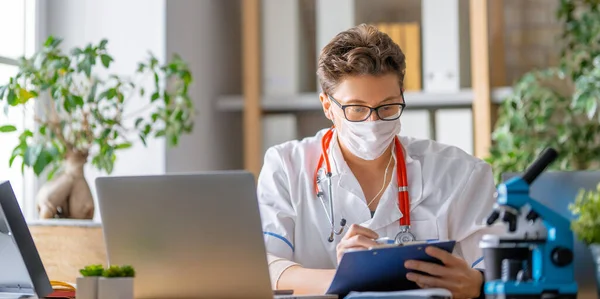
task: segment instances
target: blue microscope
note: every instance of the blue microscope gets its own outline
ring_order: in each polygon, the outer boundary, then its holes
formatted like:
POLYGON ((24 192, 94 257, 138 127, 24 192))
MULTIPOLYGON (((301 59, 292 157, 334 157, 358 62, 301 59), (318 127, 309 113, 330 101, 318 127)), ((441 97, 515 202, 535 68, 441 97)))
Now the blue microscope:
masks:
POLYGON ((486 282, 484 287, 486 298, 518 299, 525 298, 542 298, 546 299, 555 298, 577 298, 578 287, 574 277, 573 251, 574 243, 570 220, 564 217, 530 197, 529 187, 541 173, 557 158, 558 154, 554 149, 548 148, 529 167, 521 177, 516 177, 499 185, 497 189, 497 201, 494 209, 487 219, 487 224, 492 225, 499 219, 507 225, 510 233, 504 236, 490 235, 485 235, 480 244, 484 254, 485 272, 486 282), (517 223, 534 224, 539 218, 546 230, 544 238, 532 233, 519 234, 517 230, 517 223))

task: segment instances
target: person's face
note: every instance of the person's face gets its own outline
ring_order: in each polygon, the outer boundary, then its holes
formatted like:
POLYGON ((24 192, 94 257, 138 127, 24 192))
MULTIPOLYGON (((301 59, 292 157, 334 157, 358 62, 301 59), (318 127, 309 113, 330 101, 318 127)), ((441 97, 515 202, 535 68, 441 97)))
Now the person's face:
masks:
MULTIPOLYGON (((403 103, 402 92, 398 83, 398 78, 396 74, 385 74, 387 75, 377 76, 367 75, 347 77, 341 82, 332 94, 321 93, 320 98, 325 115, 328 119, 332 120, 335 126, 339 128, 345 116, 341 107, 328 98, 331 97, 342 105, 362 105, 374 108, 386 104, 403 103)), ((373 121, 379 119, 377 114, 374 110, 365 121, 373 121)))

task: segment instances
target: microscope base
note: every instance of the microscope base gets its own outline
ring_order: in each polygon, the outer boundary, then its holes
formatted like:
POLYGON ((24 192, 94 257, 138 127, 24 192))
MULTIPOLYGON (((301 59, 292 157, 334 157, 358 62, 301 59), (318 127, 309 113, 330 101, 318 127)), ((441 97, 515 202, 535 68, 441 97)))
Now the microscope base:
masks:
POLYGON ((522 294, 524 295, 512 294, 505 294, 493 295, 487 294, 485 298, 488 299, 577 299, 577 294, 563 294, 545 293, 547 294, 540 295, 522 294))
POLYGON ((578 288, 576 283, 564 283, 522 282, 508 281, 506 282, 500 280, 496 281, 490 281, 485 283, 485 289, 486 299, 559 299, 577 299, 578 288))

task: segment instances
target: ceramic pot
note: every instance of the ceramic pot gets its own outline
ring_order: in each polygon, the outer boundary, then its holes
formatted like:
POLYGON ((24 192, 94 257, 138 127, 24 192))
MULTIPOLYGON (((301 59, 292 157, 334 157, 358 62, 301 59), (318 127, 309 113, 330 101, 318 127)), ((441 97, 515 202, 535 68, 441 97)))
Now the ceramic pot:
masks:
POLYGON ((98 299, 98 285, 99 277, 78 277, 76 280, 76 299, 98 299))
POLYGON ((107 278, 101 277, 98 282, 98 299, 134 299, 134 278, 130 277, 107 278))
POLYGON ((600 244, 591 244, 590 246, 589 244, 590 251, 594 260, 596 268, 596 284, 598 296, 599 299, 600 297, 600 244))

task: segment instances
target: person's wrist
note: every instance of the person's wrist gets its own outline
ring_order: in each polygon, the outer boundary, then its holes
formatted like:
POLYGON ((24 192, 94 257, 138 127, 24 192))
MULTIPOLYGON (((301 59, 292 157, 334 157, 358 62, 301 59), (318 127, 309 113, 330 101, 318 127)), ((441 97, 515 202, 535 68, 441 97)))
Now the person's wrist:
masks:
POLYGON ((482 288, 484 281, 483 273, 479 270, 475 269, 471 269, 473 281, 474 282, 469 293, 469 298, 480 298, 480 297, 482 293, 482 288))
POLYGON ((485 298, 485 277, 484 270, 479 269, 475 269, 478 274, 480 278, 480 283, 478 292, 477 296, 473 297, 474 298, 485 298))
POLYGON ((335 275, 335 270, 333 269, 328 269, 326 270, 322 270, 320 290, 321 290, 320 294, 325 294, 329 288, 333 279, 335 275))

